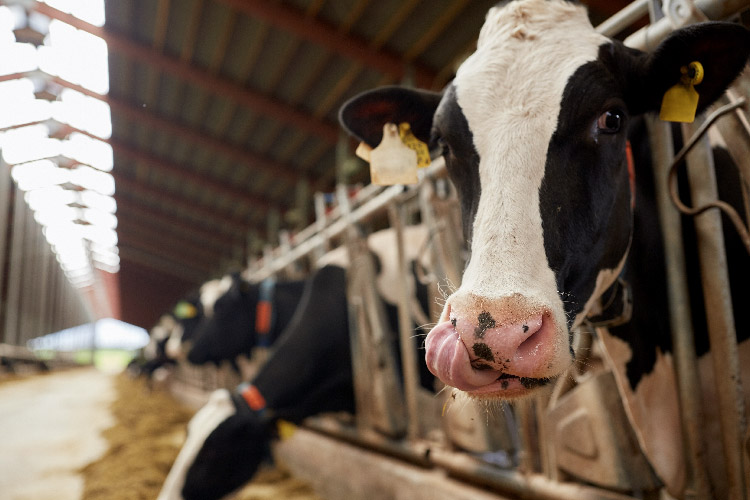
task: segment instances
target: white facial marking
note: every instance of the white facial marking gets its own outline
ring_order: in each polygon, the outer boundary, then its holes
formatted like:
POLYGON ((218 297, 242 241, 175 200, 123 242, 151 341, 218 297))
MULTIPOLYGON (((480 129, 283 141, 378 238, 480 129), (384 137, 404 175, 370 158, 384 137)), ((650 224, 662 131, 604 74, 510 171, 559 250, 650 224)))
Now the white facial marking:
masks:
POLYGON ((166 479, 157 500, 182 500, 182 489, 184 485, 187 471, 194 461, 206 439, 218 425, 236 412, 229 393, 225 388, 213 392, 208 403, 195 414, 188 424, 188 433, 187 438, 166 479))
POLYGON ((231 275, 226 275, 223 278, 209 281, 202 285, 200 291, 200 300, 203 308, 204 316, 211 318, 213 315, 213 308, 216 301, 229 290, 233 282, 231 275))
POLYGON ((177 324, 174 328, 165 346, 165 352, 169 358, 174 359, 179 359, 183 356, 182 344, 182 340, 184 329, 181 325, 177 324))
POLYGON ((549 307, 558 325, 566 325, 562 302, 558 295, 555 276, 548 263, 544 246, 539 193, 545 169, 548 145, 556 127, 564 89, 571 75, 582 65, 597 58, 599 48, 607 39, 593 31, 584 8, 556 0, 523 0, 490 10, 479 37, 477 51, 462 64, 454 81, 457 98, 469 125, 480 160, 479 171, 481 194, 473 227, 472 254, 458 293, 471 293, 489 300, 519 294, 549 307))

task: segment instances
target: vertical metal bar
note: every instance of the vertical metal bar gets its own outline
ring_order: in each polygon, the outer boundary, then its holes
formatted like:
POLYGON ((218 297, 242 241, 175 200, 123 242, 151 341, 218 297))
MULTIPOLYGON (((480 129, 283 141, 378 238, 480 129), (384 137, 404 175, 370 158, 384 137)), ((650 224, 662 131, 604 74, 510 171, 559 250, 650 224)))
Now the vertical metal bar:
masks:
POLYGON ((647 121, 650 139, 656 195, 665 256, 669 311, 678 387, 683 435, 686 451, 688 485, 686 489, 686 498, 711 498, 711 492, 704 461, 705 453, 702 437, 703 422, 701 394, 698 373, 689 296, 687 288, 685 257, 683 252, 681 217, 669 198, 667 183, 667 170, 674 156, 671 128, 670 124, 660 121, 654 116, 648 116, 647 121))
MULTIPOLYGON (((718 210, 709 210, 695 217, 701 273, 716 387, 721 419, 720 421, 726 466, 727 482, 730 499, 745 499, 745 478, 743 472, 742 442, 744 434, 744 400, 739 383, 740 377, 735 325, 733 316, 721 216, 718 210)), ((710 144, 705 136, 687 157, 687 169, 693 204, 697 206, 717 199, 717 186, 710 144)), ((693 124, 683 124, 684 133, 688 137, 699 127, 700 119, 693 124)))
POLYGON ((38 299, 38 312, 36 316, 35 335, 38 336, 48 333, 47 328, 47 313, 51 274, 50 271, 50 263, 49 254, 52 252, 40 226, 39 231, 40 236, 39 253, 39 282, 37 301, 38 299))
POLYGON ((407 437, 413 439, 419 437, 419 407, 418 403, 419 377, 417 362, 417 352, 413 341, 414 334, 410 311, 410 303, 408 279, 410 274, 409 267, 406 261, 403 230, 406 223, 406 215, 403 203, 394 203, 389 206, 388 213, 391 227, 396 230, 396 237, 399 271, 398 323, 399 327, 399 341, 401 353, 401 360, 404 383, 404 394, 408 416, 407 427, 407 437))
POLYGON ((11 247, 9 264, 8 293, 6 305, 5 331, 6 341, 11 344, 16 345, 18 341, 18 335, 21 275, 22 271, 22 259, 25 224, 25 212, 27 208, 22 191, 14 186, 14 204, 13 225, 11 235, 11 247))
MULTIPOLYGON (((0 307, 4 308, 0 312, 0 318, 4 318, 4 314, 8 314, 5 309, 6 303, 6 298, 4 295, 5 269, 7 254, 8 233, 10 225, 10 197, 12 182, 10 175, 10 167, 4 161, 0 154, 0 307)), ((5 330, 0 330, 0 342, 5 342, 5 330)))
MULTIPOLYGON (((316 192, 314 196, 314 203, 316 222, 316 229, 319 234, 322 234, 328 222, 326 213, 325 194, 321 192, 316 192)), ((328 241, 324 239, 320 246, 316 247, 313 255, 315 263, 321 258, 328 249, 328 241)))
POLYGON ((37 236, 36 232, 37 226, 33 216, 33 211, 26 205, 25 212, 25 218, 24 222, 25 226, 22 260, 23 269, 22 274, 23 278, 19 285, 21 287, 20 314, 18 328, 19 335, 17 341, 19 345, 23 345, 32 336, 31 329, 33 327, 34 305, 35 301, 33 296, 36 278, 35 273, 36 266, 37 236))

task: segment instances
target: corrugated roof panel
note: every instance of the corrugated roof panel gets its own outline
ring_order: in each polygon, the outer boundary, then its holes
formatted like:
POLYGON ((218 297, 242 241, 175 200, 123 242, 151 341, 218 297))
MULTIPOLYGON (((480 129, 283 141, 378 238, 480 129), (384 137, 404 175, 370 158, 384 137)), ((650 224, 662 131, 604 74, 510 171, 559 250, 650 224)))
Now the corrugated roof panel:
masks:
POLYGON ((199 43, 196 44, 193 56, 193 61, 197 66, 205 68, 211 67, 214 62, 215 57, 223 57, 223 54, 216 54, 217 49, 224 33, 228 28, 234 29, 229 23, 232 13, 231 9, 220 3, 214 2, 206 2, 201 14, 198 36, 199 43))
POLYGON ((251 69, 248 65, 250 64, 253 57, 253 46, 263 25, 256 20, 244 15, 239 15, 236 20, 234 28, 229 42, 227 46, 226 53, 221 69, 221 73, 226 76, 237 82, 244 83, 246 80, 251 69))
POLYGON ((164 52, 174 56, 180 56, 185 49, 186 44, 190 44, 194 43, 190 39, 194 21, 193 16, 197 16, 198 21, 202 16, 203 9, 202 4, 206 3, 202 0, 180 0, 179 5, 175 2, 171 2, 169 11, 167 29, 165 34, 164 47, 164 52))
POLYGON ((275 94, 274 89, 270 87, 275 83, 274 78, 277 72, 282 72, 287 69, 284 63, 288 60, 286 56, 288 51, 296 46, 294 45, 295 37, 284 31, 271 31, 266 38, 255 64, 251 71, 250 77, 247 84, 252 88, 275 94))

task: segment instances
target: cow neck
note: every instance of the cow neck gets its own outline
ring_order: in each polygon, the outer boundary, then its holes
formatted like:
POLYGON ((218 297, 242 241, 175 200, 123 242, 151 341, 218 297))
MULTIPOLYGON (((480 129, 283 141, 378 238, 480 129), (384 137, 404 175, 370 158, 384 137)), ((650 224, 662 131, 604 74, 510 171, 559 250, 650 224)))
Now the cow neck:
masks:
POLYGON ((275 278, 267 278, 259 285, 259 298, 256 305, 255 322, 255 330, 257 337, 257 345, 261 347, 269 347, 271 343, 270 337, 270 333, 275 323, 275 310, 273 306, 273 300, 276 284, 275 278))
MULTIPOLYGON (((631 285, 623 278, 624 268, 613 284, 601 295, 608 298, 603 305, 599 314, 588 316, 584 321, 591 327, 614 327, 627 323, 631 320, 633 307, 631 285)), ((629 181, 631 212, 634 214, 636 198, 635 171, 631 142, 627 140, 626 145, 626 158, 629 181)), ((632 244, 633 230, 631 225, 630 243, 632 244)))

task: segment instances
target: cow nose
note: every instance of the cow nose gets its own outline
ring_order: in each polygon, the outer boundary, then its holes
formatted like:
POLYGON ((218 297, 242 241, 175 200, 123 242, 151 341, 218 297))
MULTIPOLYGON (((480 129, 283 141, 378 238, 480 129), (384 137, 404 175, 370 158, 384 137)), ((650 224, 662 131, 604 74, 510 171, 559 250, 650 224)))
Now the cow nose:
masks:
POLYGON ((555 356, 550 350, 554 349, 554 329, 550 316, 543 312, 532 313, 523 319, 507 319, 484 309, 475 315, 463 314, 460 309, 452 309, 450 318, 458 335, 468 352, 471 365, 475 370, 491 370, 521 376, 533 376, 546 366, 544 360, 555 356))

